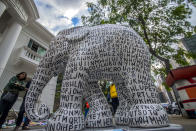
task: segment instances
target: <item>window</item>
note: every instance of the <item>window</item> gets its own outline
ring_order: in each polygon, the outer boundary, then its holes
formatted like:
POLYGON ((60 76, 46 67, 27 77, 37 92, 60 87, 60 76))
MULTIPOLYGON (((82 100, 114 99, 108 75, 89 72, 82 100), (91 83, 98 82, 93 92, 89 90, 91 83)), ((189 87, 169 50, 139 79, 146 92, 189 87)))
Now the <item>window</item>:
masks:
POLYGON ((46 49, 41 46, 36 42, 33 40, 31 38, 28 44, 28 47, 32 50, 39 54, 39 55, 44 56, 46 52, 46 49))

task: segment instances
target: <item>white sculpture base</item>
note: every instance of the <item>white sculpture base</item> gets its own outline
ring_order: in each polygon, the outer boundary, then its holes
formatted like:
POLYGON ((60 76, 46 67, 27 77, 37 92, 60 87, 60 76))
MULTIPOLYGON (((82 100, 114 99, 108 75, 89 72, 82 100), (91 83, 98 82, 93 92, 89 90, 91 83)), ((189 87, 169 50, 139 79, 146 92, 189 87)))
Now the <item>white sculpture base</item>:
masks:
MULTIPOLYGON (((159 128, 136 128, 124 127, 114 126, 116 127, 101 128, 87 128, 81 131, 185 131, 183 127, 181 125, 175 124, 171 124, 167 127, 159 128)), ((45 129, 35 129, 33 130, 29 130, 32 131, 45 131, 45 129)))
MULTIPOLYGON (((87 128, 81 131, 185 131, 183 127, 181 125, 175 124, 169 124, 169 126, 168 127, 156 128, 137 128, 123 127, 117 126, 105 128, 87 128)), ((31 131, 45 131, 45 129, 34 129, 32 130, 28 130, 31 131)))
POLYGON ((184 131, 184 129, 181 125, 175 124, 169 124, 169 125, 168 127, 156 128, 136 128, 124 127, 118 126, 114 127, 102 128, 92 128, 94 129, 90 128, 87 128, 81 131, 184 131))

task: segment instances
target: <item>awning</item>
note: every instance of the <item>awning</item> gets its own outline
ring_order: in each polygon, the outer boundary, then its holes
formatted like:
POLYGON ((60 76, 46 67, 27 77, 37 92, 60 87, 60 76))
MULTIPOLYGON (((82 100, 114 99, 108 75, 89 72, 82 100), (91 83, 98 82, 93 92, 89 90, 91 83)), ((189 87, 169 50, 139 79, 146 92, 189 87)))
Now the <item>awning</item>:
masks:
POLYGON ((166 83, 168 86, 172 86, 175 82, 175 81, 179 80, 186 79, 194 77, 196 77, 196 65, 192 65, 192 66, 181 67, 176 69, 171 70, 167 77, 166 78, 166 83))

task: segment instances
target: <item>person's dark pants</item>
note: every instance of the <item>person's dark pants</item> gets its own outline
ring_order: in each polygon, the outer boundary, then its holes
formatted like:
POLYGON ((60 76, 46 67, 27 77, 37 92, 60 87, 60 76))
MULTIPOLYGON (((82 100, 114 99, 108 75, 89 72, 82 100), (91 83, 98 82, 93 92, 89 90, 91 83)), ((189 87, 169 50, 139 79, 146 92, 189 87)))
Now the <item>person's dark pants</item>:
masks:
POLYGON ((114 113, 113 111, 114 115, 116 111, 119 104, 119 102, 118 98, 112 98, 112 105, 114 113))
MULTIPOLYGON (((24 107, 25 103, 25 98, 24 98, 20 108, 20 110, 18 114, 18 117, 16 121, 16 126, 20 126, 22 122, 25 111, 25 105, 24 107)), ((26 117, 24 122, 23 127, 24 127, 29 125, 30 120, 26 117)))
POLYGON ((11 103, 6 101, 2 100, 3 96, 6 95, 6 91, 5 93, 4 91, 1 97, 0 104, 0 129, 1 129, 4 122, 5 122, 6 118, 8 115, 9 111, 12 107, 16 101, 18 97, 18 95, 15 96, 15 100, 12 102, 11 103))
POLYGON ((25 117, 24 123, 23 126, 24 127, 28 126, 30 121, 28 118, 29 117, 25 117))

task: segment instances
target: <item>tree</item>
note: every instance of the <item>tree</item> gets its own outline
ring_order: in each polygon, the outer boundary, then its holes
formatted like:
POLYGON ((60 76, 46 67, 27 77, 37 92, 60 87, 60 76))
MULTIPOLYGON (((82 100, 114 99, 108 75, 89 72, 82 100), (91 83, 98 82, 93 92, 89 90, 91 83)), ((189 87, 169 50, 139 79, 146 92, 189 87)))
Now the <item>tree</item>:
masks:
POLYGON ((191 25, 191 23, 186 19, 191 17, 190 16, 192 12, 190 8, 188 3, 183 0, 179 0, 176 2, 171 2, 171 0, 98 0, 96 4, 92 3, 86 3, 89 8, 89 12, 90 16, 82 16, 82 20, 84 25, 96 25, 109 23, 112 24, 123 24, 127 26, 132 27, 144 40, 148 46, 149 50, 152 55, 152 66, 154 66, 153 70, 157 76, 159 74, 166 77, 172 67, 169 60, 172 59, 182 66, 189 65, 189 64, 184 57, 185 56, 189 58, 195 58, 195 54, 186 51, 178 46, 179 40, 184 37, 190 37, 194 32, 195 27, 191 25))
POLYGON ((188 2, 189 2, 194 6, 196 7, 196 0, 188 0, 188 2))
POLYGON ((59 108, 60 104, 60 100, 61 90, 63 77, 63 73, 61 73, 58 75, 56 88, 55 95, 54 104, 53 108, 53 112, 54 112, 59 108))
MULTIPOLYGON (((122 24, 126 26, 131 27, 142 37, 148 46, 151 54, 152 64, 153 68, 152 69, 155 75, 159 75, 161 78, 166 77, 172 68, 172 66, 170 63, 170 59, 183 66, 189 65, 189 64, 184 57, 192 58, 196 58, 196 55, 183 49, 178 46, 180 39, 184 37, 190 37, 194 33, 196 29, 186 18, 190 18, 192 11, 189 7, 189 1, 181 0, 175 1, 177 0, 115 0, 98 0, 96 4, 92 3, 87 3, 88 9, 90 16, 82 16, 82 20, 84 25, 90 25, 108 24, 106 23, 115 24, 122 24)), ((163 84, 166 88, 171 101, 173 99, 168 87, 163 80, 163 84)))

